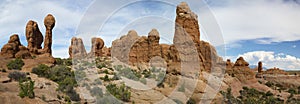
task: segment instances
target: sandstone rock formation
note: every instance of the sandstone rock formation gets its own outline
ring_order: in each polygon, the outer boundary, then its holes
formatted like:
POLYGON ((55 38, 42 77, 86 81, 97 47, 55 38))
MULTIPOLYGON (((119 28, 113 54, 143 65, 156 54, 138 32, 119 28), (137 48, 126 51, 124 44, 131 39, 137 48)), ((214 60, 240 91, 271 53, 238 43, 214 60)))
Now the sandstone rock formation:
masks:
POLYGON ((43 42, 43 36, 39 29, 37 22, 31 20, 29 21, 28 22, 26 26, 26 37, 28 44, 27 48, 28 48, 30 52, 35 54, 39 54, 38 51, 38 50, 42 48, 41 45, 43 42))
POLYGON ((31 56, 29 52, 26 47, 23 46, 20 42, 19 36, 17 34, 13 34, 15 35, 10 36, 10 39, 7 44, 4 45, 1 50, 1 57, 8 58, 31 58, 31 56))
POLYGON ((227 59, 226 64, 227 69, 234 67, 233 66, 233 64, 230 59, 227 59))
POLYGON ((245 61, 243 57, 239 57, 236 61, 233 67, 228 69, 226 69, 226 74, 227 72, 230 76, 238 78, 242 83, 249 83, 249 81, 254 81, 252 82, 258 81, 255 78, 255 74, 253 70, 250 69, 249 64, 249 63, 245 61))
POLYGON ((235 63, 234 66, 249 66, 249 63, 245 61, 243 57, 239 57, 235 63))
POLYGON ((262 73, 263 68, 261 60, 258 64, 258 73, 262 73))
MULTIPOLYGON (((181 51, 184 52, 179 54, 186 54, 192 51, 197 50, 198 58, 201 69, 206 71, 210 71, 215 64, 221 62, 222 60, 217 54, 217 53, 214 47, 209 44, 208 42, 200 41, 200 30, 199 28, 197 15, 191 11, 187 3, 183 2, 177 6, 176 12, 177 16, 176 15, 175 33, 173 42, 177 49, 178 50, 189 50, 187 51, 181 51), (195 48, 192 47, 194 44, 195 48), (183 49, 179 48, 182 47, 183 49)), ((181 57, 179 58, 183 58, 185 57, 181 57)))
POLYGON ((54 28, 55 24, 55 18, 50 14, 49 14, 45 17, 44 22, 44 24, 46 28, 45 38, 44 47, 44 53, 49 53, 51 56, 52 52, 51 48, 52 46, 52 29, 54 28))
POLYGON ((79 38, 73 37, 71 41, 71 46, 69 48, 69 52, 70 58, 77 57, 83 57, 87 56, 87 55, 83 42, 81 38, 79 38))
POLYGON ((288 75, 288 73, 281 69, 274 67, 275 68, 268 69, 262 73, 265 74, 278 75, 288 75))
POLYGON ((90 54, 89 52, 90 56, 97 57, 103 56, 102 48, 104 47, 104 41, 100 38, 93 38, 91 39, 92 43, 91 51, 90 54))

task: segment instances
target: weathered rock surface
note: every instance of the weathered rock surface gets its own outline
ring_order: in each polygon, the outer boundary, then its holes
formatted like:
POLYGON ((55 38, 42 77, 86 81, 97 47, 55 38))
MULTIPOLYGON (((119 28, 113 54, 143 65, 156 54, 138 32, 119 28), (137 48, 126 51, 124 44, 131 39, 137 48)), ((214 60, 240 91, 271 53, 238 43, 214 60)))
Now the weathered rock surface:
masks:
POLYGON ((258 64, 258 73, 262 73, 263 67, 261 60, 258 64))
POLYGON ((70 58, 77 57, 83 57, 87 56, 87 55, 83 42, 81 38, 79 38, 73 37, 71 41, 71 46, 69 48, 69 52, 70 58))
POLYGON ((28 44, 27 48, 28 48, 31 53, 38 54, 38 49, 41 49, 42 48, 41 45, 43 42, 43 36, 39 29, 37 22, 31 20, 29 21, 28 22, 26 26, 26 37, 28 44))
POLYGON ((118 59, 122 62, 127 63, 132 65, 136 63, 148 63, 150 59, 156 56, 161 56, 161 49, 159 43, 159 39, 160 39, 158 31, 156 29, 152 29, 150 33, 149 31, 148 37, 144 36, 141 37, 137 35, 136 31, 132 30, 128 32, 128 34, 124 36, 117 40, 113 41, 112 50, 112 56, 117 58, 118 59))
POLYGON ((92 38, 91 41, 92 41, 92 45, 91 52, 89 54, 90 56, 97 57, 103 56, 103 54, 102 50, 104 46, 104 41, 100 38, 92 38))
POLYGON ((245 61, 243 57, 239 57, 235 63, 234 66, 249 66, 249 63, 245 61))
POLYGON ((31 56, 27 48, 23 46, 20 42, 19 36, 16 34, 15 34, 11 36, 10 35, 10 39, 7 44, 4 45, 1 50, 1 57, 8 58, 31 58, 31 56))
POLYGON ((267 69, 267 70, 263 72, 263 74, 267 74, 278 75, 288 75, 287 71, 286 73, 283 69, 281 69, 274 67, 275 68, 267 69))
POLYGON ((44 47, 44 53, 49 53, 51 56, 52 52, 51 48, 52 46, 52 29, 54 28, 55 24, 55 19, 53 15, 49 14, 45 17, 44 22, 44 24, 46 28, 45 38, 44 47))

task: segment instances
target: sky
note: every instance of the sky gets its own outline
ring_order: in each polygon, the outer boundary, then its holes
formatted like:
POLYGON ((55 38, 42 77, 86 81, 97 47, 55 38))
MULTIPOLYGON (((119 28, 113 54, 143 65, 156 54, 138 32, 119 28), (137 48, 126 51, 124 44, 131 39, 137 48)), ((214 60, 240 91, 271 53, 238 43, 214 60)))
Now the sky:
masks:
MULTIPOLYGON (((0 47, 7 43, 10 35, 15 34, 19 34, 22 44, 27 46, 27 42, 25 38, 25 28, 26 24, 30 19, 38 22, 41 33, 45 34, 45 28, 43 22, 44 17, 49 13, 53 14, 56 19, 56 24, 53 30, 53 56, 65 58, 69 57, 68 50, 72 36, 82 37, 88 52, 90 49, 90 41, 91 37, 101 37, 105 42, 105 46, 111 46, 112 41, 119 38, 130 30, 136 30, 139 35, 145 36, 150 32, 152 28, 156 28, 159 32, 161 37, 160 43, 172 44, 174 31, 174 24, 176 13, 176 5, 182 0, 163 0, 163 2, 152 0, 142 0, 134 2, 136 0, 117 0, 113 2, 106 0, 38 0, 0 0, 0 47)), ((258 61, 262 61, 264 66, 268 68, 277 67, 287 70, 300 70, 300 16, 300 0, 207 0, 203 0, 204 4, 197 0, 184 0, 189 4, 191 8, 198 16, 201 32, 201 40, 207 41, 216 47, 219 54, 226 60, 227 58, 235 61, 238 57, 242 56, 252 65, 256 65, 258 61), (205 5, 210 9, 204 9, 205 5)))

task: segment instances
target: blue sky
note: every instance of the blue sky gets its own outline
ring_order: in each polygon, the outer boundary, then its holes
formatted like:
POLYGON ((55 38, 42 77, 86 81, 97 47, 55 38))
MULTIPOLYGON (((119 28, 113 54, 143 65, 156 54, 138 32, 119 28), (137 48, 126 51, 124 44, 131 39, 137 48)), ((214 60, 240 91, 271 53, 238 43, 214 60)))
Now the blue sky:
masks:
MULTIPOLYGON (((22 44, 26 46, 25 34, 25 26, 29 19, 37 21, 41 32, 45 33, 45 28, 43 24, 43 18, 49 13, 53 14, 56 18, 57 23, 53 31, 53 56, 68 58, 68 49, 72 36, 82 37, 88 51, 90 50, 90 37, 100 37, 104 39, 107 46, 111 45, 112 41, 127 33, 128 31, 133 29, 137 31, 139 35, 147 35, 152 28, 156 28, 160 32, 161 38, 161 43, 171 44, 174 32, 175 9, 180 0, 165 0, 165 2, 146 0, 138 2, 132 2, 135 0, 129 0, 117 1, 112 3, 106 0, 66 0, 62 1, 58 0, 42 0, 38 1, 34 0, 0 0, 0 46, 2 47, 8 40, 10 35, 15 34, 19 34, 22 44), (99 25, 99 23, 104 23, 104 25, 99 25)), ((267 68, 276 67, 288 70, 300 70, 300 18, 300 5, 298 0, 208 0, 204 0, 209 6, 211 11, 204 11, 202 8, 203 4, 199 3, 199 0, 187 0, 192 10, 198 15, 201 32, 201 39, 213 43, 225 59, 228 58, 235 61, 237 57, 242 56, 251 64, 255 65, 258 61, 262 61, 267 68), (212 13, 223 34, 206 33, 204 29, 205 28, 204 21, 206 16, 208 16, 208 12, 212 13), (220 35, 224 42, 214 42, 213 38, 220 35), (223 54, 222 47, 226 46, 226 55, 223 54)))

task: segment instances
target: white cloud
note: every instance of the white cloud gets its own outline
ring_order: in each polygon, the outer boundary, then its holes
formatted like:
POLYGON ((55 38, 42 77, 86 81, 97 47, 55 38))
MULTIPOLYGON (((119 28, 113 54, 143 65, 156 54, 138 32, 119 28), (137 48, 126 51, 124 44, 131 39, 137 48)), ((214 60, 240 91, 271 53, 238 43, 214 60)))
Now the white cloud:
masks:
POLYGON ((300 6, 299 4, 288 2, 284 2, 284 0, 248 0, 244 1, 236 0, 228 0, 224 2, 222 6, 215 6, 211 7, 220 26, 223 31, 223 35, 226 43, 233 43, 242 40, 246 40, 264 38, 267 40, 262 39, 256 42, 263 44, 267 44, 273 42, 291 41, 300 40, 300 28, 299 30, 300 22, 300 11, 299 13, 300 6))
POLYGON ((294 45, 293 44, 292 48, 296 48, 298 46, 294 45))
POLYGON ((263 62, 263 66, 269 68, 276 67, 287 70, 300 70, 300 59, 294 56, 288 55, 281 53, 276 54, 275 52, 267 51, 252 51, 254 52, 249 52, 242 54, 239 55, 239 57, 241 56, 248 62, 253 65, 257 65, 258 62, 261 61, 263 62))

